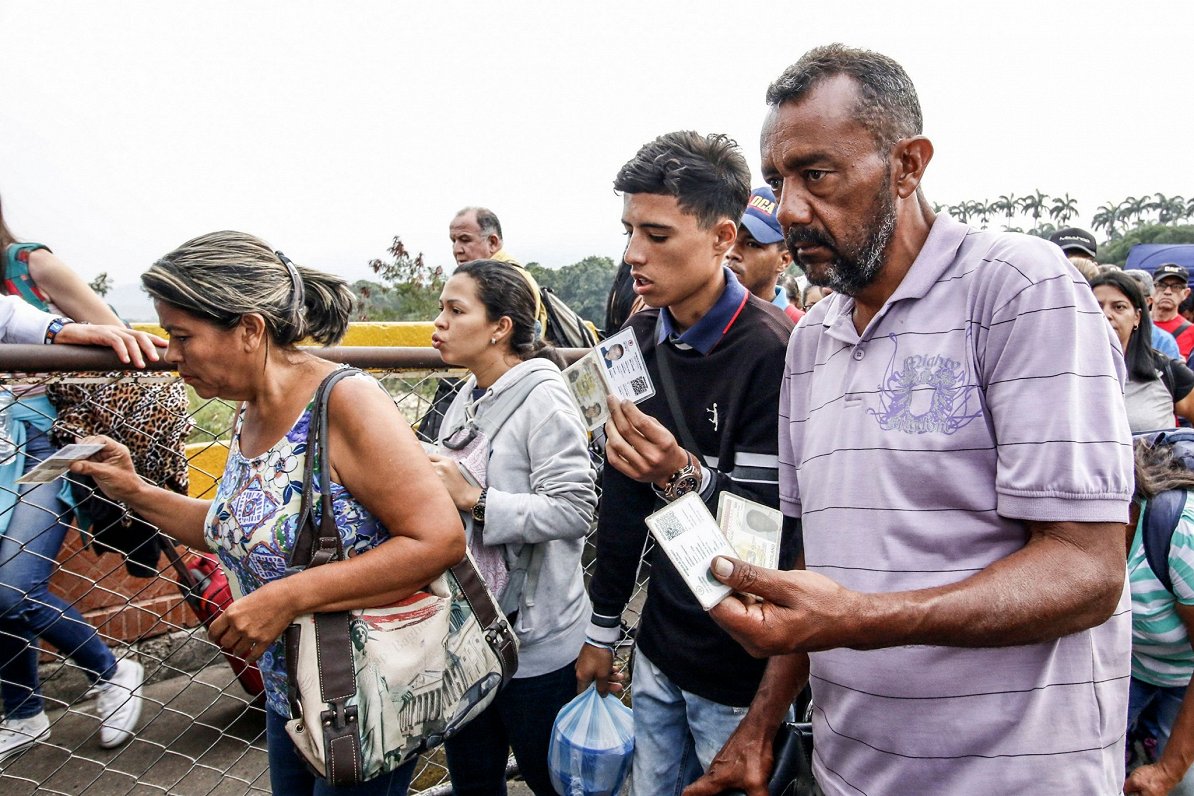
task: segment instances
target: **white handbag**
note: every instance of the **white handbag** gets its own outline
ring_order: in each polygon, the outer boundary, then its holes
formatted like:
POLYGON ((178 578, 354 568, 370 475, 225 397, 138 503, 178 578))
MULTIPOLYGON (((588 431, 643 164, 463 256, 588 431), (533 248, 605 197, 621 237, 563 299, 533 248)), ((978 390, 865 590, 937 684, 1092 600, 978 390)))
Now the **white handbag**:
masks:
MULTIPOLYGON (((301 615, 286 631, 286 658, 291 716, 285 727, 300 754, 318 775, 337 786, 353 785, 392 770, 459 731, 465 724, 485 709, 516 670, 518 644, 513 629, 482 582, 470 557, 466 558, 423 589, 394 605, 353 611, 301 615)), ((298 533, 290 564, 293 569, 322 565, 345 557, 330 505, 325 505, 317 529, 312 514, 315 451, 327 449, 327 399, 336 381, 358 370, 341 369, 328 376, 317 391, 310 426, 298 533)), ((331 495, 328 456, 323 455, 319 474, 321 496, 331 495)))

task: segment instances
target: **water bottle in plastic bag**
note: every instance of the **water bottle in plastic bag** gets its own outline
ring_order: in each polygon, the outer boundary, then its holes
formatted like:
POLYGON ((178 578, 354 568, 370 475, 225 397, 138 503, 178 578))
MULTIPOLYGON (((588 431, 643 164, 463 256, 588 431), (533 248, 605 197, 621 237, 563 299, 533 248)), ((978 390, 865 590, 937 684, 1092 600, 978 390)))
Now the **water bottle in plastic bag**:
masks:
POLYGON ((549 749, 548 764, 552 784, 561 796, 616 796, 630 768, 634 745, 633 715, 631 709, 623 705, 614 695, 598 696, 595 685, 591 686, 562 708, 554 723, 549 749))

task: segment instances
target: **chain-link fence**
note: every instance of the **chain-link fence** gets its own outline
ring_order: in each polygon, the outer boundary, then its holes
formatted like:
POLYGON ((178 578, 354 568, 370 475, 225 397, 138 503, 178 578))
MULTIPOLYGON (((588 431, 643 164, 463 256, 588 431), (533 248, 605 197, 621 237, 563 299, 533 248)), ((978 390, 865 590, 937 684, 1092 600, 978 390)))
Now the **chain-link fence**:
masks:
MULTIPOLYGON (((18 688, 36 665, 48 726, 24 726, 33 742, 0 762, 0 794, 247 794, 269 792, 262 702, 245 691, 222 651, 209 641, 199 616, 207 609, 213 559, 171 544, 126 514, 109 517, 98 536, 83 534, 79 527, 91 504, 74 511, 59 500, 62 479, 39 487, 12 487, 0 490, 0 513, 10 519, 0 542, 0 676, 10 720, 35 710, 36 697, 18 688), (125 676, 142 666, 141 712, 127 741, 118 732, 130 704, 127 690, 91 687, 80 662, 95 637, 111 650, 125 676), (14 620, 49 606, 59 617, 32 644, 14 620), (102 551, 103 543, 134 550, 130 556, 102 551), (34 571, 10 575, 17 560, 34 571), (20 591, 7 584, 36 582, 20 591)), ((162 364, 152 372, 122 371, 108 352, 67 347, 0 346, 0 386, 22 397, 5 412, 22 420, 28 434, 13 433, 13 446, 0 445, 0 485, 5 468, 18 469, 17 460, 42 461, 55 449, 37 429, 51 424, 47 392, 63 407, 62 416, 110 424, 126 437, 143 442, 142 458, 158 456, 150 468, 173 487, 196 497, 211 497, 222 471, 235 408, 224 400, 201 400, 162 364), (186 460, 183 483, 169 465, 186 460)), ((325 357, 369 369, 384 385, 413 427, 427 414, 442 380, 461 375, 443 369, 433 350, 347 347, 324 351, 325 357)), ((448 793, 450 788, 441 750, 421 759, 412 787, 413 793, 448 793)), ((646 572, 627 611, 626 631, 618 656, 627 673, 646 572)), ((593 561, 592 533, 583 560, 587 574, 593 561)), ((86 499, 92 491, 77 483, 72 500, 86 499)))

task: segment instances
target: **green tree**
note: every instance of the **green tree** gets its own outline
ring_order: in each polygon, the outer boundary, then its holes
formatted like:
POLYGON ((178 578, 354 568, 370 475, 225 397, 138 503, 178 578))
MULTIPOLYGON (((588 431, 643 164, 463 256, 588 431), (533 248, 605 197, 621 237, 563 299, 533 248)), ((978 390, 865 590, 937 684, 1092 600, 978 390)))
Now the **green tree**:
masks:
POLYGON ((443 267, 426 265, 422 252, 412 255, 399 236, 395 236, 388 250, 389 260, 375 259, 369 262, 370 269, 382 279, 381 283, 360 280, 352 286, 359 298, 358 319, 377 321, 429 321, 439 313, 438 299, 445 280, 443 267))
POLYGON ((1077 204, 1077 200, 1071 197, 1067 192, 1061 197, 1054 197, 1052 201, 1052 205, 1049 210, 1049 214, 1056 224, 1062 225, 1067 224, 1070 220, 1078 215, 1077 204))
POLYGON ((92 281, 88 283, 90 288, 98 295, 102 297, 106 296, 110 291, 112 287, 112 281, 107 272, 100 272, 92 281))
POLYGON ((583 318, 598 324, 604 319, 606 301, 618 267, 610 257, 588 256, 577 262, 558 269, 550 269, 534 263, 528 264, 528 268, 541 286, 550 288, 583 318))
POLYGON ((1194 243, 1194 225, 1147 224, 1135 227, 1121 236, 1099 245, 1098 259, 1099 263, 1112 263, 1124 266, 1130 250, 1134 245, 1147 243, 1172 244, 1194 243))

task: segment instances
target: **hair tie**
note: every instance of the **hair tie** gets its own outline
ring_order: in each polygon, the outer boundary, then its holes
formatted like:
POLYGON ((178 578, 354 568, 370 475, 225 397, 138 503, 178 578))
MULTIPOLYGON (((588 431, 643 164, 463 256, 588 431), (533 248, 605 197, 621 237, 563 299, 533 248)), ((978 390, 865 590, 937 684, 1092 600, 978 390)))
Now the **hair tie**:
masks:
POLYGON ((275 251, 275 254, 287 269, 292 282, 293 294, 292 310, 296 315, 302 312, 305 305, 305 293, 303 283, 300 275, 296 267, 291 260, 280 251, 275 251))

